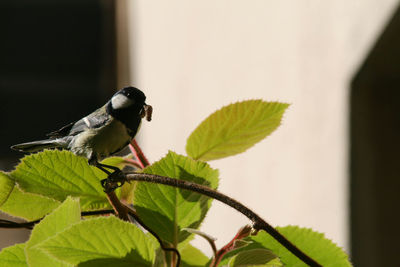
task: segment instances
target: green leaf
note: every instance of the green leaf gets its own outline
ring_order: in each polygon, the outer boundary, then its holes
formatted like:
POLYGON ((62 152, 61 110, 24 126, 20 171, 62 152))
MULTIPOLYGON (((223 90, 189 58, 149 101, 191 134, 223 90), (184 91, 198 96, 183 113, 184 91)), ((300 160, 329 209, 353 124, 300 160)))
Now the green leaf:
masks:
POLYGON ((69 196, 80 197, 81 205, 82 210, 94 210, 109 207, 109 205, 100 183, 100 180, 106 178, 106 174, 92 166, 89 166, 86 159, 75 155, 68 151, 46 150, 45 151, 30 155, 23 158, 21 163, 17 167, 10 175, 14 178, 23 191, 45 196, 62 202, 69 196))
POLYGON ((132 181, 129 183, 124 183, 122 187, 121 188, 120 200, 124 202, 124 203, 128 205, 133 204, 134 192, 135 189, 138 183, 137 181, 132 181))
MULTIPOLYGON (((324 234, 316 232, 307 228, 301 228, 297 226, 288 226, 284 227, 277 227, 276 229, 305 253, 310 257, 317 261, 320 264, 325 267, 343 267, 352 266, 346 253, 329 239, 325 238, 324 234)), ((305 264, 264 231, 260 231, 257 236, 250 237, 252 240, 265 248, 269 249, 280 258, 282 263, 286 266, 298 267, 307 265, 305 264)))
POLYGON ((252 250, 248 250, 240 252, 230 259, 228 266, 230 267, 234 267, 257 266, 264 267, 283 266, 280 262, 276 255, 271 252, 270 250, 264 249, 250 249, 252 250))
MULTIPOLYGON (((100 162, 107 165, 109 165, 114 166, 119 168, 122 169, 127 163, 123 157, 112 156, 107 158, 100 162)), ((97 169, 96 169, 97 171, 99 170, 97 169)))
POLYGON ((201 123, 192 133, 187 140, 186 149, 187 154, 194 159, 206 161, 213 160, 230 156, 243 152, 272 133, 280 124, 283 113, 289 105, 284 103, 274 102, 267 102, 260 100, 246 100, 248 101, 238 102, 224 107, 212 114, 201 123))
POLYGON ((113 216, 106 217, 102 217, 84 220, 76 224, 41 244, 39 247, 48 253, 58 259, 75 265, 84 266, 111 266, 115 267, 126 266, 151 266, 154 259, 154 249, 153 242, 136 226, 131 223, 122 221, 113 216))
POLYGON ((43 217, 52 211, 61 204, 61 202, 53 199, 42 196, 37 194, 27 193, 23 192, 18 186, 14 186, 13 190, 5 203, 1 207, 0 205, 0 210, 10 215, 26 219, 27 220, 34 220, 39 219, 43 217))
MULTIPOLYGON (((142 182, 137 185, 134 195, 134 202, 135 208, 141 219, 164 240, 170 243, 175 247, 180 243, 192 235, 186 231, 181 231, 182 228, 198 228, 205 216, 211 204, 211 199, 200 194, 191 191, 178 189, 170 186, 147 183, 142 182)), ((218 183, 218 170, 211 169, 208 164, 203 162, 195 161, 187 157, 179 155, 173 152, 169 152, 163 159, 144 169, 144 173, 155 174, 192 182, 208 186, 215 189, 218 183)))
POLYGON ((26 244, 26 250, 27 260, 30 266, 71 266, 68 264, 64 263, 48 255, 38 248, 46 240, 61 232, 68 227, 80 221, 80 214, 79 199, 67 198, 60 206, 42 220, 33 230, 30 238, 26 244))
POLYGON ((186 244, 183 249, 180 249, 181 257, 182 258, 181 267, 203 267, 211 260, 198 249, 189 244, 186 244))
POLYGON ((0 172, 0 207, 6 202, 11 193, 13 189, 15 184, 14 180, 5 173, 1 171, 0 172))
POLYGON ((16 244, 18 245, 11 246, 3 249, 0 253, 0 266, 5 267, 28 267, 28 264, 26 263, 25 252, 24 253, 25 244, 16 244))

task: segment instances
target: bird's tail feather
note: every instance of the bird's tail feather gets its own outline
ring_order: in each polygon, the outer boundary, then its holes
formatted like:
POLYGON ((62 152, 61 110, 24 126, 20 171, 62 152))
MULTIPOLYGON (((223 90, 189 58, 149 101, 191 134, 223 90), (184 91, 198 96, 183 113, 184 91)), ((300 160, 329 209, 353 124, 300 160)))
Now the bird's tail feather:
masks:
POLYGON ((62 141, 64 140, 58 139, 46 139, 48 140, 43 140, 30 142, 19 144, 11 146, 11 149, 23 152, 35 152, 43 150, 47 148, 60 148, 65 146, 65 142, 62 141))

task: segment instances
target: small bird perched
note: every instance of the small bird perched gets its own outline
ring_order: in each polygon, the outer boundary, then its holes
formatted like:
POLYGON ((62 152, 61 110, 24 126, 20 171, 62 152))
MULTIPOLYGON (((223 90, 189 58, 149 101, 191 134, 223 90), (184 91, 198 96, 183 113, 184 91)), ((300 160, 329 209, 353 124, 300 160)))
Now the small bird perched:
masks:
POLYGON ((150 122, 153 108, 145 103, 146 97, 142 91, 133 87, 125 87, 114 94, 110 100, 105 105, 83 118, 75 122, 69 124, 56 131, 48 133, 49 139, 19 144, 12 146, 12 149, 23 152, 36 152, 48 148, 60 148, 69 150, 79 156, 87 157, 89 164, 97 167, 109 175, 113 174, 106 169, 111 169, 115 172, 121 173, 120 169, 116 167, 99 163, 102 159, 118 152, 128 145, 135 136, 140 126, 143 116, 150 122))

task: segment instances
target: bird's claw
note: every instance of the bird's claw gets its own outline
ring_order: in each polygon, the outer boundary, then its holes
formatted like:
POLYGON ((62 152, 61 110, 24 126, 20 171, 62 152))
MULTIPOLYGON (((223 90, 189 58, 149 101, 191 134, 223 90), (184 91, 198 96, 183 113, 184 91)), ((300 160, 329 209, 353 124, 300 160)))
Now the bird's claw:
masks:
POLYGON ((124 184, 126 180, 126 177, 124 173, 120 170, 115 170, 115 171, 110 174, 109 174, 107 178, 100 181, 102 186, 104 190, 104 192, 108 193, 113 191, 124 184))

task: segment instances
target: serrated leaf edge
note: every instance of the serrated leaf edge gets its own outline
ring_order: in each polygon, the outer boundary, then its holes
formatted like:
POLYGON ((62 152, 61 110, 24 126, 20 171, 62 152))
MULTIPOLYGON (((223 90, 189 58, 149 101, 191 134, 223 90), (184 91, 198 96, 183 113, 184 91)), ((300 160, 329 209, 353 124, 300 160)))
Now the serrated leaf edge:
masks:
MULTIPOLYGON (((226 105, 216 110, 199 123, 200 124, 192 131, 187 139, 187 140, 185 148, 187 155, 195 160, 199 160, 208 161, 210 160, 204 160, 202 159, 203 155, 207 154, 208 152, 214 148, 219 146, 221 144, 217 144, 202 153, 194 158, 190 154, 188 148, 188 140, 195 137, 191 137, 197 129, 201 127, 204 123, 218 112, 220 112, 224 109, 227 109, 229 106, 241 104, 247 102, 255 102, 267 104, 279 104, 284 105, 286 106, 283 111, 287 111, 285 110, 292 104, 276 101, 265 101, 261 99, 249 99, 247 100, 237 101, 226 105)), ((271 132, 264 137, 264 138, 245 149, 241 152, 234 154, 226 156, 225 157, 233 156, 245 152, 252 147, 262 140, 269 136, 279 128, 284 117, 285 112, 283 112, 280 121, 279 125, 271 132)), ((214 159, 209 159, 212 160, 216 160, 214 159)), ((218 158, 216 159, 220 159, 222 158, 218 158)))

